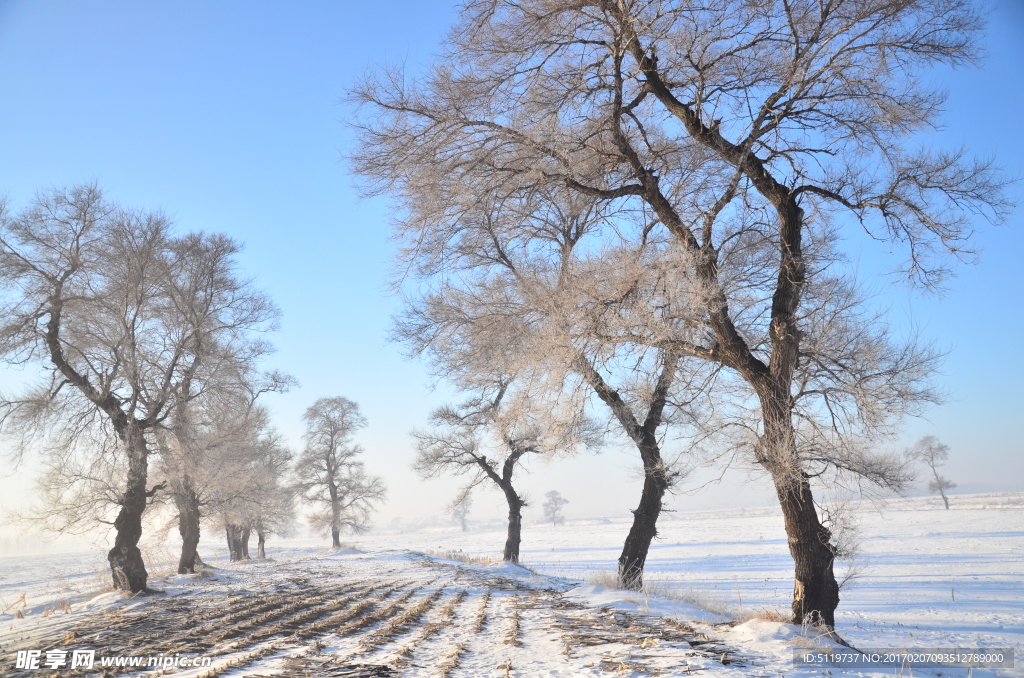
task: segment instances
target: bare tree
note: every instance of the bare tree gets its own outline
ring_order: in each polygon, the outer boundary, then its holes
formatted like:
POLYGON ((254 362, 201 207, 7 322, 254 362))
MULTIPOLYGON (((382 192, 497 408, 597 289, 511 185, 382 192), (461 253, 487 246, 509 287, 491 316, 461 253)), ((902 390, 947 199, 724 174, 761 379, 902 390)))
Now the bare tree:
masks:
MULTIPOLYGON (((950 272, 949 261, 969 258, 972 214, 1001 221, 1009 206, 1002 194, 1003 182, 990 163, 972 160, 963 151, 937 152, 920 148, 915 136, 936 126, 943 98, 919 76, 928 65, 972 63, 981 20, 970 0, 857 0, 750 3, 737 0, 599 0, 570 4, 541 0, 475 0, 466 4, 440 61, 419 84, 395 70, 361 84, 352 95, 372 112, 361 124, 362 145, 354 161, 372 191, 392 193, 400 202, 399 232, 411 244, 405 255, 426 268, 448 265, 453 247, 414 250, 433 240, 454 243, 484 210, 465 211, 466 202, 498 204, 517 194, 554 185, 648 217, 643 235, 666 234, 698 296, 703 337, 633 337, 721 367, 746 394, 758 417, 747 424, 753 456, 771 478, 782 508, 795 572, 793 619, 833 626, 838 597, 831 535, 818 516, 810 481, 819 472, 809 458, 856 473, 866 450, 845 440, 846 423, 827 427, 831 394, 850 399, 856 427, 881 429, 934 397, 918 379, 935 357, 872 327, 861 333, 857 351, 879 342, 893 350, 840 375, 838 390, 807 389, 798 395, 797 373, 805 359, 809 288, 824 276, 841 276, 841 257, 814 258, 815 243, 827 243, 834 224, 850 223, 907 253, 900 270, 910 281, 933 288, 950 272), (816 403, 815 422, 806 426, 796 410, 796 395, 816 403), (873 420, 872 390, 898 408, 873 420), (865 368, 872 388, 860 389, 852 373, 865 368)), ((817 379, 844 362, 819 360, 817 379)))
POLYGON ((218 516, 224 527, 232 560, 250 559, 249 542, 252 531, 257 534, 257 554, 259 558, 266 558, 266 537, 271 534, 289 534, 294 520, 294 497, 292 487, 284 482, 292 454, 281 442, 280 436, 272 430, 262 429, 247 438, 237 452, 241 473, 235 473, 236 483, 219 483, 215 485, 210 504, 219 512, 218 516))
POLYGON ((545 521, 549 521, 555 526, 564 523, 564 517, 561 513, 562 507, 570 501, 564 499, 557 490, 551 490, 546 495, 547 499, 543 505, 545 521))
POLYGON ((291 451, 284 446, 279 436, 275 433, 265 435, 258 441, 259 445, 252 466, 251 486, 255 492, 250 517, 252 528, 257 534, 257 549, 259 558, 266 558, 266 540, 269 535, 287 536, 292 533, 295 520, 293 488, 285 482, 292 457, 291 451))
MULTIPOLYGON (((116 504, 115 542, 108 554, 114 586, 135 592, 146 591, 147 573, 138 547, 146 505, 165 484, 147 485, 150 456, 155 452, 154 431, 164 423, 178 399, 189 397, 183 383, 203 384, 208 376, 196 346, 203 341, 245 354, 254 344, 230 341, 247 331, 270 328, 276 313, 263 296, 253 292, 223 269, 207 280, 213 292, 181 286, 181 270, 194 263, 192 243, 223 247, 225 260, 230 260, 238 247, 222 236, 173 237, 168 220, 158 214, 123 209, 104 201, 95 185, 41 193, 31 206, 13 219, 4 214, 0 228, 0 287, 3 297, 0 351, 8 363, 39 365, 48 376, 48 384, 3 404, 3 428, 10 435, 20 435, 18 451, 35 442, 59 442, 69 448, 91 447, 91 465, 71 470, 85 470, 88 479, 76 474, 46 499, 60 501, 68 489, 81 500, 80 488, 102 484, 95 473, 109 468, 119 484, 116 494, 105 488, 101 497, 116 504), (194 322, 212 296, 216 301, 201 327, 194 322), (220 295, 228 285, 234 294, 220 295)), ((59 507, 46 507, 43 512, 59 512, 59 507)))
POLYGON ((529 455, 551 455, 571 452, 576 446, 596 444, 596 434, 590 422, 582 418, 566 423, 542 415, 526 394, 510 390, 508 381, 500 379, 459 407, 443 407, 433 412, 431 416, 432 429, 414 432, 418 453, 413 467, 423 478, 433 478, 445 473, 470 476, 470 480, 454 503, 463 503, 473 489, 484 483, 493 483, 504 495, 508 508, 507 537, 503 552, 504 560, 518 564, 522 533, 522 509, 527 503, 514 487, 513 481, 515 473, 529 455))
POLYGON ((948 460, 949 452, 949 447, 941 442, 934 436, 924 436, 908 451, 908 455, 911 459, 924 463, 929 469, 934 478, 928 482, 928 491, 932 494, 939 493, 947 510, 950 508, 946 490, 955 488, 956 484, 938 473, 938 469, 948 460))
POLYGON ((266 410, 243 398, 206 403, 208 407, 194 408, 190 428, 184 431, 179 424, 173 432, 160 436, 161 456, 157 469, 158 477, 166 477, 177 514, 183 543, 179 573, 194 572, 198 559, 196 548, 199 541, 200 524, 214 521, 227 535, 229 552, 233 560, 248 558, 248 536, 254 530, 259 538, 259 553, 264 556, 266 534, 287 532, 293 517, 293 500, 290 486, 286 483, 292 456, 270 424, 266 410))
POLYGON ((587 256, 585 237, 602 238, 603 232, 638 215, 601 213, 591 199, 556 191, 531 191, 483 205, 471 192, 458 209, 465 219, 454 232, 444 227, 424 234, 408 262, 430 286, 418 296, 410 294, 408 307, 396 324, 396 336, 410 346, 412 355, 427 353, 436 372, 464 389, 492 388, 495 371, 522 375, 516 381, 529 397, 558 401, 563 424, 583 420, 590 396, 594 396, 618 433, 638 449, 645 483, 619 561, 620 578, 627 587, 640 588, 647 554, 656 533, 665 495, 679 478, 679 469, 661 453, 667 424, 697 421, 687 385, 706 382, 715 372, 698 364, 681 379, 681 357, 677 349, 611 340, 609 324, 624 301, 643 297, 650 305, 634 304, 679 333, 688 333, 689 319, 678 314, 677 300, 661 304, 650 297, 661 293, 663 285, 642 283, 639 279, 653 262, 646 254, 650 243, 643 238, 637 253, 629 242, 617 248, 605 243, 601 250, 608 260, 587 256))
POLYGON ((467 519, 472 505, 472 498, 470 492, 461 492, 449 506, 448 511, 452 517, 460 523, 463 532, 468 531, 467 519))
POLYGON ((387 491, 381 478, 367 475, 362 462, 356 460, 363 448, 350 444, 355 432, 367 425, 356 403, 343 397, 318 399, 304 414, 306 447, 299 457, 295 470, 296 488, 304 501, 314 506, 315 512, 310 518, 310 524, 317 529, 329 529, 333 547, 340 547, 340 532, 346 529, 356 532, 367 530, 374 506, 384 500, 387 491))
POLYGON ((227 484, 230 474, 221 468, 225 446, 240 438, 254 439, 252 432, 267 427, 267 413, 254 409, 257 399, 265 393, 286 391, 294 380, 278 372, 260 373, 255 369, 257 362, 272 348, 252 331, 255 319, 271 319, 275 313, 267 300, 236 275, 234 257, 240 249, 237 243, 222 237, 208 237, 194 234, 175 242, 177 266, 173 272, 177 294, 173 301, 184 308, 193 328, 195 361, 203 367, 202 379, 187 378, 180 383, 170 415, 161 427, 160 443, 167 483, 177 511, 182 547, 178 572, 194 573, 204 505, 227 484), (231 315, 225 309, 235 309, 231 315))

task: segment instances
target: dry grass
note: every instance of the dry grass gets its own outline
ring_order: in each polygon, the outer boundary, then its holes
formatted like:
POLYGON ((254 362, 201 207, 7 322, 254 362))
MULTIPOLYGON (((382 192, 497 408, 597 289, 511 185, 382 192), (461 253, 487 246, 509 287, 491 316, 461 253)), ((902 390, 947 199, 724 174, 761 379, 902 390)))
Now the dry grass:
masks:
POLYGON ((406 609, 397 615, 389 619, 384 626, 360 640, 360 645, 368 649, 390 642, 393 638, 411 628, 429 611, 443 594, 444 587, 437 589, 410 608, 406 609))
POLYGON ((510 626, 502 642, 507 645, 518 646, 522 645, 520 638, 521 633, 520 616, 518 607, 513 607, 510 617, 510 626))
POLYGON ((830 647, 832 641, 840 642, 845 645, 847 644, 831 629, 819 627, 809 623, 804 623, 801 627, 802 633, 792 638, 791 643, 796 646, 811 649, 826 649, 830 647))
POLYGON ((650 609, 649 597, 654 596, 687 603, 707 612, 740 622, 756 619, 766 621, 786 623, 790 621, 790 616, 783 612, 768 609, 752 610, 731 604, 715 592, 688 587, 684 589, 671 583, 659 581, 646 577, 643 587, 639 592, 623 588, 618 578, 617 572, 609 570, 595 570, 587 573, 585 580, 589 583, 612 589, 625 590, 634 594, 633 601, 645 609, 650 609))
POLYGON ((621 588, 621 583, 616 572, 604 568, 599 570, 592 570, 587 572, 584 579, 587 583, 607 588, 625 590, 621 588))
POLYGON ((765 621, 783 623, 789 623, 791 620, 791 615, 775 610, 765 610, 761 612, 753 614, 750 618, 765 621))
MULTIPOLYGON (((19 606, 23 609, 27 608, 27 603, 26 594, 23 592, 18 599, 16 599, 13 603, 4 606, 2 612, 6 612, 13 608, 15 608, 19 606)), ((17 617, 17 613, 16 612, 16 619, 21 617, 17 617)))
POLYGON ((161 577, 176 574, 180 553, 160 543, 148 543, 139 545, 146 568, 150 577, 161 577))
POLYGON ((472 625, 472 631, 475 635, 481 633, 485 626, 487 621, 487 607, 489 603, 491 595, 491 589, 488 589, 483 595, 480 606, 474 619, 472 625))
POLYGON ((438 667, 438 671, 441 678, 447 678, 453 672, 459 668, 460 660, 465 651, 465 647, 464 643, 458 642, 449 652, 445 654, 440 665, 438 667))
POLYGON ((469 564, 488 565, 500 564, 504 562, 502 558, 492 557, 494 556, 478 555, 464 552, 461 550, 437 550, 431 549, 426 551, 427 554, 450 560, 453 560, 469 564))
POLYGON ((656 596, 688 603, 705 611, 731 619, 738 620, 745 620, 746 612, 741 608, 737 608, 730 604, 715 593, 690 587, 683 589, 664 582, 654 581, 645 581, 642 593, 646 596, 656 596))

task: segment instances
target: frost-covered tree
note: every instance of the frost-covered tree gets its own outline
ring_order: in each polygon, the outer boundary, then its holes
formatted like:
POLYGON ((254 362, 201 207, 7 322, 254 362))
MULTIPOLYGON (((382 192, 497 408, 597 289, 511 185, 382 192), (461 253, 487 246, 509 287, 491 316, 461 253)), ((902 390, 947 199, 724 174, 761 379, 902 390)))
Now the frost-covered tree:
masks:
POLYGON ((526 401, 557 402, 547 418, 565 425, 586 420, 595 407, 608 420, 610 433, 636 449, 643 470, 644 486, 618 561, 623 584, 639 588, 649 547, 656 534, 665 495, 680 477, 680 468, 661 449, 669 424, 694 424, 698 419, 690 386, 705 383, 714 373, 700 363, 681 371, 682 358, 675 347, 651 347, 621 335, 617 309, 629 300, 644 299, 643 314, 628 321, 629 328, 657 317, 665 328, 685 334, 689 321, 677 306, 689 303, 680 295, 658 301, 667 284, 675 293, 676 278, 656 281, 638 280, 657 263, 650 254, 658 245, 643 238, 637 246, 608 235, 638 227, 643 215, 606 213, 596 209, 594 200, 554 190, 528 192, 501 200, 480 202, 478 194, 465 193, 459 210, 465 220, 452 230, 442 226, 425 234, 418 247, 409 250, 409 265, 422 277, 423 287, 408 296, 409 303, 397 323, 396 334, 416 354, 426 354, 435 372, 464 390, 492 389, 496 372, 520 375, 509 385, 524 392, 526 401), (588 239, 609 240, 603 246, 591 248, 588 239))
POLYGON ((194 572, 201 524, 209 507, 214 504, 226 504, 225 494, 237 493, 243 484, 232 475, 232 468, 240 474, 249 461, 243 456, 233 460, 227 450, 242 440, 254 440, 268 425, 268 414, 255 404, 264 393, 286 391, 294 380, 277 372, 262 373, 256 369, 256 361, 270 350, 270 346, 257 337, 247 335, 248 322, 271 309, 267 301, 254 296, 246 290, 248 283, 235 279, 233 257, 240 247, 232 241, 191 236, 178 244, 182 251, 181 261, 175 273, 178 287, 199 301, 193 305, 193 324, 198 328, 195 345, 196 361, 203 366, 204 380, 182 380, 170 414, 160 428, 161 469, 177 513, 182 546, 178 573, 194 572), (235 305, 241 313, 233 319, 235 326, 223 325, 223 308, 235 305))
POLYGON ((361 447, 351 443, 354 434, 366 425, 366 420, 360 413, 356 403, 343 397, 320 398, 304 413, 306 446, 299 457, 294 472, 296 479, 295 485, 302 500, 315 508, 309 522, 314 529, 325 529, 330 532, 333 546, 340 547, 340 533, 345 529, 358 532, 368 529, 371 516, 376 507, 386 497, 386 489, 382 479, 366 473, 363 463, 355 458, 363 452, 361 447))
POLYGON ((544 517, 546 521, 550 521, 555 526, 562 524, 564 521, 564 517, 561 512, 562 507, 570 502, 563 498, 557 490, 551 490, 546 495, 546 500, 543 506, 544 517))
POLYGON ((287 536, 293 533, 295 521, 295 499, 293 487, 287 482, 292 453, 283 443, 279 436, 275 433, 257 440, 258 447, 251 466, 251 486, 254 496, 249 514, 249 518, 252 529, 257 535, 257 554, 259 558, 266 558, 266 540, 269 535, 287 536))
POLYGON ((447 474, 459 476, 468 475, 470 479, 455 503, 462 503, 473 489, 483 484, 495 487, 503 493, 508 507, 507 537, 503 552, 503 559, 518 564, 522 532, 522 509, 527 503, 514 486, 514 475, 530 456, 569 453, 577 446, 595 444, 595 434, 589 421, 581 419, 567 423, 545 416, 551 412, 537 407, 524 393, 510 389, 510 381, 499 379, 459 407, 441 407, 430 416, 431 429, 413 432, 417 448, 417 456, 413 467, 425 479, 447 474))
POLYGON ((471 492, 459 492, 459 494, 448 507, 448 512, 454 520, 458 521, 463 532, 468 531, 467 519, 472 505, 472 501, 471 492))
POLYGON ((949 447, 941 442, 934 436, 925 436, 919 440, 909 452, 909 456, 913 459, 919 461, 927 466, 933 478, 929 480, 927 488, 930 494, 939 493, 947 510, 950 508, 946 491, 955 488, 956 484, 938 472, 938 468, 944 465, 949 455, 949 447))
POLYGON ((268 414, 260 406, 247 409, 241 408, 228 414, 195 442, 202 452, 193 475, 201 519, 207 524, 224 530, 231 560, 249 559, 248 543, 252 532, 257 532, 259 556, 264 557, 266 536, 271 533, 287 534, 294 520, 293 490, 288 482, 292 453, 283 443, 279 434, 270 427, 268 414))
MULTIPOLYGON (((826 472, 891 485, 893 465, 871 457, 870 438, 891 435, 895 422, 935 397, 922 383, 935 361, 927 348, 891 332, 858 303, 845 312, 840 300, 857 286, 836 249, 843 228, 863 229, 907 255, 898 267, 909 281, 933 288, 970 252, 973 215, 1002 220, 1008 208, 997 171, 960 150, 938 151, 919 137, 938 125, 944 96, 922 75, 931 64, 969 64, 976 58, 980 16, 971 0, 745 2, 741 0, 594 0, 587 2, 472 0, 466 3, 437 64, 419 81, 392 70, 359 85, 353 96, 365 105, 355 169, 367 177, 370 191, 391 193, 399 203, 398 229, 413 273, 463 270, 488 229, 484 216, 555 186, 599 201, 601 210, 637 214, 632 232, 615 223, 577 249, 598 257, 623 232, 632 244, 659 240, 697 303, 686 333, 650 332, 643 323, 618 328, 609 339, 671 351, 675 361, 703 361, 724 380, 726 396, 755 417, 732 421, 747 430, 746 452, 770 478, 780 503, 794 567, 793 620, 833 626, 839 595, 833 569, 835 547, 817 509, 811 482, 826 472), (810 339, 806 325, 831 314, 817 340, 810 339), (815 363, 803 383, 798 373, 809 360, 815 363), (827 279, 838 280, 837 294, 827 294, 827 279), (840 324, 856 330, 846 342, 840 324), (839 304, 819 309, 815 298, 839 304)), ((523 230, 519 239, 501 241, 478 255, 499 265, 553 243, 544 232, 523 230)))
POLYGON ((134 592, 146 591, 147 574, 139 547, 146 507, 165 484, 148 485, 150 459, 159 449, 154 438, 175 408, 216 380, 211 363, 199 358, 208 350, 228 361, 258 360, 267 347, 251 335, 272 327, 277 313, 265 297, 236 275, 233 262, 239 246, 225 236, 198 234, 176 237, 168 220, 160 214, 122 208, 105 200, 95 185, 41 193, 25 211, 13 216, 0 209, 0 352, 7 363, 41 367, 48 381, 20 397, 3 399, 0 422, 15 452, 40 446, 48 453, 37 517, 56 529, 71 529, 95 518, 112 523, 115 541, 107 556, 115 586, 134 592))

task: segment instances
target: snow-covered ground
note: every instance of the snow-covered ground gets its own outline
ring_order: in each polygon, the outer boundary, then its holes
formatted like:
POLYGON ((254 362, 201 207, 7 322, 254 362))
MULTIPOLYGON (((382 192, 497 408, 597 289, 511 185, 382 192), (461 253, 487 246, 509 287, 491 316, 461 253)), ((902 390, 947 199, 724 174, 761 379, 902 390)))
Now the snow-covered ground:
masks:
MULTIPOLYGON (((842 635, 863 645, 898 643, 920 646, 982 641, 1024 644, 1024 496, 1013 494, 953 495, 949 511, 934 496, 889 500, 882 509, 868 502, 849 506, 856 524, 861 553, 850 563, 839 564, 840 577, 852 569, 854 576, 842 592, 837 624, 842 635)), ((792 563, 787 548, 781 515, 776 507, 666 514, 659 523, 660 538, 652 546, 646 569, 648 582, 703 600, 708 607, 739 617, 765 611, 786 611, 792 590, 792 563)), ((596 570, 613 571, 629 524, 625 518, 611 521, 582 521, 557 527, 541 525, 524 528, 522 561, 539 572, 581 579, 596 570)), ((500 554, 505 534, 497 528, 466 533, 369 534, 348 539, 359 548, 461 549, 476 554, 500 554)))
MULTIPOLYGON (((464 555, 499 556, 505 533, 496 525, 464 532, 451 528, 401 532, 381 530, 348 539, 361 553, 331 553, 297 541, 269 544, 272 561, 231 566, 210 556, 219 543, 200 548, 220 568, 213 578, 157 576, 154 583, 171 593, 164 601, 194 596, 200 609, 215 609, 242 592, 278 591, 284 600, 304 599, 322 590, 361 601, 399 584, 382 602, 415 592, 378 621, 359 628, 364 636, 422 603, 423 615, 379 643, 333 635, 297 637, 300 620, 345 615, 345 607, 326 599, 293 612, 298 622, 278 621, 293 639, 256 635, 245 647, 214 647, 221 673, 295 673, 347 675, 325 669, 327 659, 340 658, 331 665, 387 666, 396 673, 357 673, 349 675, 436 675, 447 661, 453 675, 598 675, 603 672, 685 674, 687 670, 738 676, 819 676, 830 669, 793 667, 792 650, 812 643, 794 627, 770 620, 770 613, 786 611, 793 573, 777 509, 666 514, 647 564, 647 581, 654 596, 617 591, 594 584, 613 568, 629 523, 625 520, 576 521, 562 526, 526 525, 522 558, 534 573, 502 565, 469 565, 409 552, 462 551, 464 555), (725 665, 689 643, 702 633, 739 660, 725 665), (521 627, 519 643, 505 644, 515 613, 521 627), (635 621, 647 617, 676 620, 679 626, 635 621), (354 594, 350 588, 364 583, 379 588, 354 594)), ((862 553, 854 565, 857 576, 843 589, 836 630, 855 647, 877 648, 1013 647, 1019 659, 1024 651, 1024 504, 1019 495, 956 495, 948 511, 933 497, 892 500, 881 512, 866 503, 855 507, 862 553)), ((158 598, 126 601, 111 593, 95 597, 102 554, 90 553, 0 558, 0 602, 5 608, 25 594, 25 602, 0 615, 0 642, 5 670, 13 663, 12 649, 57 638, 98 615, 157 617, 158 598), (70 603, 72 613, 60 612, 61 600, 70 603)), ((1020 661, 1014 669, 973 670, 973 676, 1024 675, 1020 661)), ((832 668, 831 674, 892 676, 893 669, 842 671, 832 668)), ((967 675, 965 669, 941 673, 967 675)))
MULTIPOLYGON (((1015 647, 1017 656, 1024 657, 1024 497, 1015 493, 952 495, 950 511, 935 497, 891 499, 882 508, 869 502, 850 505, 861 553, 851 563, 840 563, 839 575, 854 574, 842 591, 836 629, 847 640, 858 647, 965 647, 982 645, 1015 647)), ((786 612, 792 589, 792 566, 778 507, 765 508, 666 514, 659 524, 660 539, 652 546, 646 569, 648 581, 656 591, 667 590, 730 617, 742 619, 767 611, 786 612)), ((624 519, 609 521, 582 521, 561 526, 532 526, 524 532, 523 561, 536 571, 578 579, 594 579, 593 572, 613 572, 629 522, 624 519)), ((401 540, 406 548, 460 549, 473 553, 500 553, 505 534, 498 528, 467 533, 369 534, 349 540, 359 549, 394 547, 401 540)), ((1024 676, 1023 658, 1015 671, 1024 676)))

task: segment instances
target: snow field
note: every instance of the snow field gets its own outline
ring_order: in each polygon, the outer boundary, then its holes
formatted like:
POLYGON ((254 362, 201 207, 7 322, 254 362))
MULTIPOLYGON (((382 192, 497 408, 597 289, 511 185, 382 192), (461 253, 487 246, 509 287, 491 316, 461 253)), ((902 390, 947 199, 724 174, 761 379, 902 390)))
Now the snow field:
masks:
MULTIPOLYGON (((613 569, 629 523, 625 520, 574 521, 562 526, 524 525, 523 560, 530 570, 495 562, 504 540, 503 528, 488 525, 472 530, 376 531, 349 539, 360 551, 334 552, 301 540, 270 544, 271 560, 232 564, 211 555, 219 542, 200 549, 217 568, 211 576, 157 576, 153 583, 169 595, 127 600, 112 592, 95 595, 94 553, 7 558, 0 591, 5 606, 25 592, 24 619, 14 619, 15 609, 0 616, 0 645, 6 670, 17 647, 86 646, 135 654, 199 653, 214 656, 214 675, 576 676, 581 675, 676 675, 752 676, 893 675, 893 669, 849 671, 792 666, 792 648, 832 645, 812 632, 771 620, 788 606, 792 570, 777 510, 761 509, 666 514, 648 560, 646 593, 625 592, 599 585, 613 569), (453 550, 463 561, 485 556, 489 564, 471 564, 423 554, 453 550), (70 615, 55 608, 59 599, 71 604, 70 615)), ((861 546, 856 576, 843 591, 837 619, 839 633, 858 648, 1013 647, 1020 658, 1024 641, 1024 506, 1016 495, 954 496, 952 510, 945 511, 937 499, 919 498, 893 501, 880 513, 866 504, 855 507, 861 546)), ((974 669, 971 677, 1024 675, 1019 658, 1015 669, 974 669)), ((967 675, 967 670, 918 670, 918 675, 967 675)), ((201 675, 181 670, 172 675, 201 675)))
MULTIPOLYGON (((837 576, 853 575, 842 590, 836 630, 853 645, 867 648, 1014 647, 1018 657, 1024 657, 1024 499, 1017 493, 952 496, 950 511, 935 496, 888 500, 883 507, 864 502, 850 506, 861 551, 852 562, 838 563, 837 576)), ((786 616, 792 589, 792 565, 778 508, 759 508, 665 514, 659 522, 659 538, 652 546, 644 574, 648 590, 676 603, 685 602, 687 618, 708 621, 786 616)), ((539 573, 606 584, 612 573, 630 522, 624 519, 572 521, 563 526, 525 525, 522 562, 539 573)), ((408 548, 452 549, 482 555, 500 554, 505 531, 491 526, 475 531, 429 531, 400 534, 374 533, 351 539, 358 548, 375 549, 402 543, 408 548)), ((639 609, 656 607, 653 596, 618 592, 617 597, 639 609)), ((1023 658, 1009 674, 1024 675, 1023 658)))

